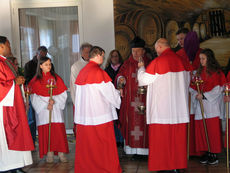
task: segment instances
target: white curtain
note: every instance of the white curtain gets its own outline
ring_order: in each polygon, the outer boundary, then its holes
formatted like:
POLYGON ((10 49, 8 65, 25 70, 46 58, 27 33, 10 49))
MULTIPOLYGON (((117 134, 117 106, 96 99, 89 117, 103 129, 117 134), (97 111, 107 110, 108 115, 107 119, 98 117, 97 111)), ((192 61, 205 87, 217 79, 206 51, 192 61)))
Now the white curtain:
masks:
MULTIPOLYGON (((48 55, 52 60, 56 73, 60 75, 69 89, 70 68, 73 63, 79 58, 79 38, 78 15, 78 11, 77 7, 53 7, 51 8, 40 8, 20 9, 19 14, 21 49, 21 60, 23 67, 26 62, 32 59, 35 54, 38 47, 41 46, 46 46, 48 49, 48 55)), ((72 128, 73 123, 72 104, 69 94, 68 93, 67 106, 66 104, 65 115, 66 115, 65 119, 67 128, 72 128)))

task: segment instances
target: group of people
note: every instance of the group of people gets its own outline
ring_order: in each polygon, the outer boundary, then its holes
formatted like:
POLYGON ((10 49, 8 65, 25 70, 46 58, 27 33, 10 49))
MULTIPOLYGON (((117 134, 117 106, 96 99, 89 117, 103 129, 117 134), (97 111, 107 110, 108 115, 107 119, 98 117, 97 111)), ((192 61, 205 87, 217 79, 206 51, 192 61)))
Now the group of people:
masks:
MULTIPOLYGON (((179 172, 187 167, 187 154, 201 156, 200 163, 213 165, 219 163, 217 155, 222 149, 221 120, 224 116, 224 102, 229 102, 230 98, 223 95, 224 84, 230 81, 230 72, 226 78, 211 49, 200 49, 199 40, 195 32, 189 32, 186 28, 182 28, 177 33, 178 42, 181 48, 179 51, 175 52, 171 49, 167 40, 163 37, 157 40, 154 48, 158 56, 152 61, 147 55, 145 47, 145 41, 139 37, 135 37, 130 43, 131 51, 130 57, 124 62, 118 50, 111 50, 105 70, 101 69, 104 59, 105 51, 100 47, 85 43, 80 47, 81 58, 71 66, 70 89, 74 112, 74 133, 76 137, 75 172, 83 173, 94 172, 106 172, 121 173, 122 171, 119 161, 117 146, 123 146, 124 152, 131 155, 133 160, 147 158, 149 171, 170 172, 179 172), (196 79, 200 80, 198 85, 196 79)), ((68 162, 65 154, 69 152, 64 122, 63 112, 67 97, 67 88, 62 79, 55 72, 51 59, 47 57, 47 49, 43 46, 39 47, 36 56, 25 65, 25 78, 17 75, 17 60, 6 58, 11 56, 10 44, 6 37, 0 35, 0 76, 1 80, 0 121, 0 148, 1 152, 0 159, 0 171, 24 172, 21 168, 32 163, 31 151, 34 150, 34 144, 36 132, 35 121, 37 126, 40 158, 46 157, 46 162, 50 163, 54 162, 54 155, 58 155, 61 162, 68 162), (24 93, 20 86, 25 83, 31 90, 29 101, 23 102, 24 93), (36 117, 33 123, 29 127, 25 112, 36 117)))
POLYGON ((66 162, 68 161, 64 153, 68 153, 69 152, 64 121, 63 111, 67 97, 66 89, 67 89, 63 81, 55 72, 51 59, 46 56, 47 52, 47 48, 43 46, 39 47, 35 57, 25 65, 25 77, 18 75, 18 63, 16 58, 12 56, 10 44, 7 38, 3 36, 0 36, 0 58, 1 68, 0 73, 1 79, 0 124, 0 148, 1 152, 0 157, 0 172, 22 173, 24 172, 23 167, 32 164, 32 158, 31 151, 33 151, 35 146, 36 132, 35 119, 38 131, 39 149, 40 158, 47 154, 46 161, 51 164, 54 160, 54 155, 58 155, 61 162, 66 162), (53 85, 52 97, 51 98, 50 87, 47 87, 47 84, 53 85), (31 94, 30 99, 25 98, 25 94, 31 94), (47 81, 54 81, 50 84, 47 81), (36 119, 33 118, 34 112, 36 119))
POLYGON ((223 119, 225 114, 224 108, 223 93, 225 83, 230 82, 226 78, 220 66, 215 57, 214 52, 210 49, 201 49, 199 46, 199 40, 195 32, 189 32, 185 27, 177 32, 177 39, 183 38, 181 42, 181 49, 177 53, 183 60, 188 60, 186 64, 191 63, 191 82, 189 90, 189 109, 190 119, 188 135, 189 140, 189 144, 188 154, 192 156, 201 156, 200 163, 213 165, 219 162, 217 155, 219 153, 222 151, 222 132, 221 119, 223 119), (200 91, 199 92, 195 82, 198 82, 200 91), (203 120, 203 119, 205 119, 205 124, 203 120), (199 78, 195 77, 198 76, 199 78))
POLYGON ((145 47, 145 41, 138 37, 135 37, 130 44, 131 48, 131 56, 123 63, 119 61, 120 55, 117 50, 111 51, 105 71, 108 73, 111 79, 108 79, 107 75, 100 67, 104 54, 104 50, 98 47, 93 47, 89 52, 89 62, 79 73, 75 82, 76 91, 75 94, 75 122, 77 131, 76 136, 76 143, 75 168, 76 172, 104 172, 101 170, 108 170, 108 172, 121 172, 117 156, 117 152, 113 135, 111 137, 107 134, 112 128, 111 122, 114 121, 114 125, 116 141, 119 142, 117 136, 121 135, 124 139, 124 152, 127 154, 132 154, 132 159, 144 159, 148 154, 148 166, 150 171, 169 172, 180 172, 180 169, 187 169, 187 154, 192 155, 201 156, 200 163, 213 165, 219 162, 217 155, 222 149, 222 137, 220 120, 224 115, 224 102, 230 101, 228 96, 224 98, 223 93, 224 85, 227 81, 211 49, 201 49, 199 46, 199 40, 195 32, 189 32, 186 28, 182 28, 177 32, 178 42, 182 48, 176 52, 171 49, 167 40, 163 38, 159 39, 154 46, 158 57, 152 61, 146 56, 145 47), (119 97, 117 97, 117 91, 113 88, 117 88, 121 97, 121 104, 119 107, 119 97), (202 79, 198 90, 195 79, 202 79), (107 151, 113 152, 110 159, 107 151), (95 58, 93 52, 98 49, 95 58), (89 151, 94 157, 88 157, 89 151), (106 162, 112 158, 115 162, 106 162), (202 111, 200 103, 202 103, 204 109, 202 111), (120 106, 120 111, 113 111, 119 108, 120 106), (107 127, 106 134, 103 129, 107 127), (117 119, 116 113, 118 113, 118 123, 117 119), (97 56, 98 61, 94 60, 97 56), (205 117, 203 122, 202 115, 205 117), (103 157, 98 158, 99 155, 103 157), (103 141, 104 145, 100 142, 103 141))

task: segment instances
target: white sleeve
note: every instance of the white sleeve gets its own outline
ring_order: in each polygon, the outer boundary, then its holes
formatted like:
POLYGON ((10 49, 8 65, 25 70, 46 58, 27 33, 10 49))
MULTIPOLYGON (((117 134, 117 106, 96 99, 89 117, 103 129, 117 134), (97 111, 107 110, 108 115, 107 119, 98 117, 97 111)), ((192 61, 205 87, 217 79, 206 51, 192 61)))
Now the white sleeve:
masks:
POLYGON ((206 99, 210 102, 214 101, 216 99, 222 94, 223 88, 224 87, 218 86, 214 87, 211 91, 207 92, 205 92, 203 93, 206 99))
POLYGON ((145 72, 145 68, 144 67, 140 67, 138 70, 137 79, 138 77, 138 86, 144 86, 148 85, 152 83, 156 80, 159 75, 158 74, 154 75, 150 74, 145 72))
POLYGON ((34 94, 31 94, 31 101, 32 105, 38 115, 42 110, 47 109, 48 104, 49 100, 49 97, 45 97, 34 94))
POLYGON ((189 91, 191 94, 191 98, 194 99, 198 93, 197 91, 192 88, 189 87, 189 91))
POLYGON ((189 87, 189 91, 191 95, 191 110, 192 108, 195 112, 197 104, 198 100, 196 99, 196 95, 199 93, 197 91, 189 87))
POLYGON ((96 85, 98 89, 99 89, 101 93, 108 102, 118 109, 120 108, 121 101, 120 94, 119 90, 116 90, 113 84, 111 83, 113 82, 104 83, 104 82, 100 85, 96 85))
POLYGON ((76 88, 75 84, 76 78, 77 74, 76 76, 77 72, 75 70, 75 65, 74 63, 71 67, 70 82, 70 90, 71 98, 74 105, 75 101, 75 94, 76 88))
POLYGON ((53 99, 55 102, 54 106, 57 106, 59 109, 64 110, 67 98, 67 92, 65 91, 61 93, 61 94, 53 96, 53 99))

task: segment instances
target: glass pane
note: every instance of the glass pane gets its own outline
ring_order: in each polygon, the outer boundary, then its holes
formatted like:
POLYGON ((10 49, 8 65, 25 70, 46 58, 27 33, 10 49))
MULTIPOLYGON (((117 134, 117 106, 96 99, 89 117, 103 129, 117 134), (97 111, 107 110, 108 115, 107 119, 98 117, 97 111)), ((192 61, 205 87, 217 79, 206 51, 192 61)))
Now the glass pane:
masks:
MULTIPOLYGON (((30 60, 36 55, 36 51, 39 46, 46 46, 48 49, 48 56, 51 58, 55 68, 56 73, 61 76, 61 77, 69 89, 70 69, 71 65, 78 59, 79 55, 79 38, 78 15, 78 7, 53 7, 51 8, 33 8, 19 9, 20 40, 21 56, 21 61, 23 65, 30 60)), ((68 98, 65 110, 64 112, 65 116, 65 120, 66 128, 72 128, 73 124, 73 113, 72 102, 68 91, 68 98)))

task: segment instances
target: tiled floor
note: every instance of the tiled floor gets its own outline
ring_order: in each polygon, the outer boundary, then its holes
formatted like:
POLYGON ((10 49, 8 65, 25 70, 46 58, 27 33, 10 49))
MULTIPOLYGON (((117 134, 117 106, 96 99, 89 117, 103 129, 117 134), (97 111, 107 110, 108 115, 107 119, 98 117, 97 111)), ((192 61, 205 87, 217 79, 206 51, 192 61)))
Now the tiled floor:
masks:
MULTIPOLYGON (((33 158, 34 164, 24 168, 24 170, 28 173, 74 173, 74 163, 75 149, 75 145, 73 140, 70 140, 69 145, 70 152, 67 156, 70 162, 66 163, 61 163, 59 162, 57 157, 55 158, 55 162, 51 164, 47 164, 44 159, 39 159, 38 151, 38 147, 36 147, 36 151, 33 152, 33 158)), ((225 173, 227 172, 226 167, 226 159, 224 152, 223 153, 219 155, 219 159, 220 163, 216 166, 204 165, 199 164, 199 158, 190 158, 190 159, 188 163, 188 169, 182 172, 191 173, 225 173)), ((137 161, 133 161, 131 160, 131 156, 124 156, 121 148, 119 148, 118 153, 119 151, 120 163, 124 173, 150 173, 148 170, 148 165, 147 160, 137 161)))

